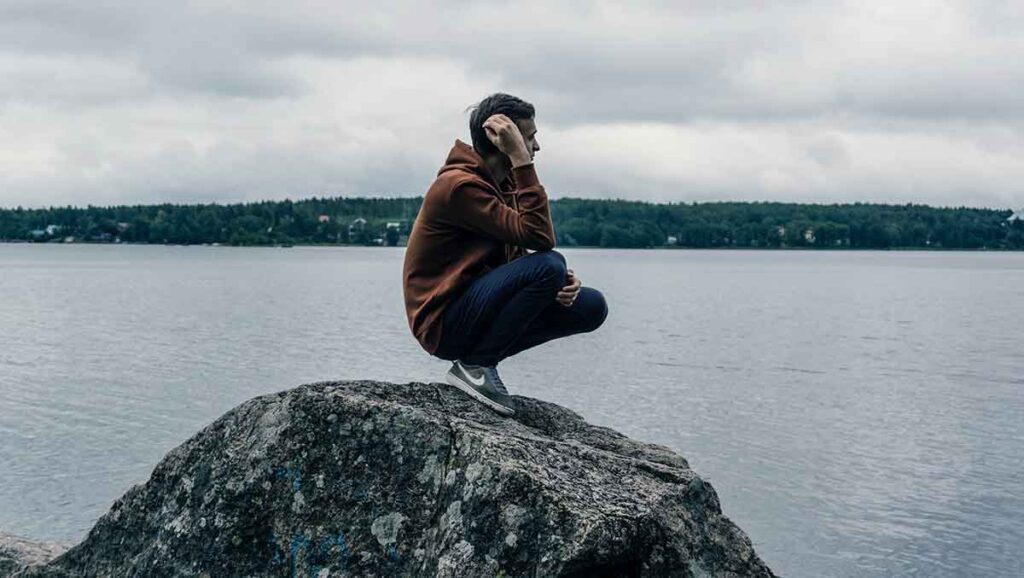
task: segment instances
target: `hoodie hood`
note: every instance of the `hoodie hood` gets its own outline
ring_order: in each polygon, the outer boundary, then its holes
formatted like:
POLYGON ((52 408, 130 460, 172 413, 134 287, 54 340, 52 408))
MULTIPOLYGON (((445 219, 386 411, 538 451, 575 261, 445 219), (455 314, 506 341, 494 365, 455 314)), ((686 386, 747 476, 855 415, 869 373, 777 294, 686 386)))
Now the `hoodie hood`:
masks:
POLYGON ((496 192, 502 192, 507 190, 511 187, 514 191, 514 182, 512 182, 511 172, 503 183, 498 183, 480 155, 473 147, 457 138, 444 163, 436 175, 440 176, 450 171, 460 171, 476 177, 485 183, 496 192))
MULTIPOLYGON (((438 177, 444 176, 452 179, 451 189, 461 184, 472 181, 495 194, 505 204, 519 210, 518 204, 515 198, 516 183, 511 170, 503 183, 504 187, 498 184, 482 158, 472 146, 457 138, 444 164, 438 171, 438 177)), ((505 262, 509 262, 516 253, 516 249, 505 242, 504 247, 505 262)))

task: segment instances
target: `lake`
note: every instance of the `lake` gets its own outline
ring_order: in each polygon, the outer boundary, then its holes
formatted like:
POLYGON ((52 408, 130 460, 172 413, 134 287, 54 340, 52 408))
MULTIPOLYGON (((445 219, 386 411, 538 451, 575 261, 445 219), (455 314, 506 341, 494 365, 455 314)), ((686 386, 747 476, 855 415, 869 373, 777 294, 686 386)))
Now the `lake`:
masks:
MULTIPOLYGON (((1020 576, 1024 558, 1024 253, 607 250, 559 248, 583 283, 603 291, 611 312, 600 330, 550 342, 502 362, 501 375, 513 393, 543 398, 576 410, 590 421, 675 449, 718 491, 725 513, 747 532, 761 556, 782 576, 1020 576)), ((77 541, 128 487, 145 481, 162 456, 221 414, 248 398, 314 381, 345 379, 441 382, 450 363, 428 356, 410 336, 400 286, 404 248, 264 248, 0 244, 0 530, 36 539, 77 541)))

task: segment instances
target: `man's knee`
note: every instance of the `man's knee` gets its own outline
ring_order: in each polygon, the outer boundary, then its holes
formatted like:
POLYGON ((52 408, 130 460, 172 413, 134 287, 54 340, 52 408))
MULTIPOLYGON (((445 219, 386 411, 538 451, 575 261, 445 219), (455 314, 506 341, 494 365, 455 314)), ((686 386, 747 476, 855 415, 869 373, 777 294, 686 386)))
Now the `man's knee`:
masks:
POLYGON ((582 287, 580 298, 585 298, 586 308, 586 316, 589 322, 587 331, 594 331, 603 324, 608 314, 608 306, 605 298, 599 290, 589 287, 582 287))
POLYGON ((557 277, 559 282, 564 281, 567 271, 566 259, 560 252, 553 250, 535 251, 530 256, 538 262, 538 266, 557 277))

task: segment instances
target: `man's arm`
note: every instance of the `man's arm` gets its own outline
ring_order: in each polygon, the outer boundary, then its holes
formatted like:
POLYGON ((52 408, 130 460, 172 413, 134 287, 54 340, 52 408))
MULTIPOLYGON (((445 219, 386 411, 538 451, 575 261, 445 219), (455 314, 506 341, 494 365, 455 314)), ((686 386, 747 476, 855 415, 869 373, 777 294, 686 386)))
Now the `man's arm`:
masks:
POLYGON ((523 247, 514 245, 510 245, 508 257, 508 262, 511 262, 521 257, 525 256, 529 254, 528 250, 523 247))
POLYGON ((555 248, 555 237, 547 195, 536 174, 533 163, 513 168, 513 175, 517 188, 515 192, 518 210, 508 206, 497 196, 491 192, 471 184, 460 185, 451 193, 450 204, 453 218, 461 225, 480 234, 492 237, 504 242, 535 250, 546 250, 555 248))

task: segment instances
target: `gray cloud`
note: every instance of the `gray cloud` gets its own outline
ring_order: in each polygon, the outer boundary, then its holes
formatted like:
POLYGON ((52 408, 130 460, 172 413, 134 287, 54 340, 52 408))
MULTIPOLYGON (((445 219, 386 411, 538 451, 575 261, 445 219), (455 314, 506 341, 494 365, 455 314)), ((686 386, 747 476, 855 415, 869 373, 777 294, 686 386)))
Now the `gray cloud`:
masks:
POLYGON ((511 11, 500 2, 386 3, 296 2, 284 11, 279 3, 213 1, 178 5, 154 2, 7 1, 0 9, 0 205, 23 204, 242 199, 320 194, 422 193, 454 137, 466 138, 464 107, 495 89, 517 93, 536 103, 544 148, 538 160, 551 192, 669 200, 724 198, 917 201, 953 204, 1024 205, 1024 103, 1018 96, 1024 87, 1023 8, 1013 1, 918 0, 896 3, 842 1, 629 3, 525 2, 511 11))

